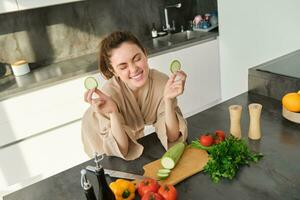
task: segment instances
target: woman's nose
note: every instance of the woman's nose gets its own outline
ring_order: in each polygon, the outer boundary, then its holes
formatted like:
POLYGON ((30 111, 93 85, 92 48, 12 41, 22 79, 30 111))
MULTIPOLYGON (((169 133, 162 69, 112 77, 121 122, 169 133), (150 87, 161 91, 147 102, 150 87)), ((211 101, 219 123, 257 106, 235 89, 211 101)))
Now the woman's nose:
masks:
POLYGON ((134 64, 133 63, 129 65, 130 72, 133 73, 137 71, 138 67, 134 64))

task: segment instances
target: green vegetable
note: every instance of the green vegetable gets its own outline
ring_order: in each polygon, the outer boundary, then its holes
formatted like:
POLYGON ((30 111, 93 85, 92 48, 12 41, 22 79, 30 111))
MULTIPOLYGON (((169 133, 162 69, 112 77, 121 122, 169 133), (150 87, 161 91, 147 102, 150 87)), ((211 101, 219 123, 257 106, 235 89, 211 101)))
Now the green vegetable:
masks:
POLYGON ((168 174, 172 171, 169 169, 160 169, 159 168, 158 173, 163 173, 168 174))
POLYGON ((181 63, 177 60, 173 60, 171 64, 170 65, 170 70, 172 73, 176 73, 175 72, 180 70, 181 68, 181 63))
POLYGON ((157 173, 157 176, 159 180, 165 180, 168 176, 169 178, 169 173, 157 173))
MULTIPOLYGON (((247 146, 246 141, 237 139, 233 136, 230 136, 222 142, 218 144, 211 147, 207 151, 210 158, 208 162, 204 168, 204 172, 208 173, 213 181, 213 182, 218 183, 222 178, 233 179, 235 176, 239 168, 245 165, 249 165, 252 162, 257 162, 264 156, 260 153, 251 152, 247 146)), ((198 141, 194 141, 193 141, 191 146, 194 148, 198 148, 203 149, 198 141)))
POLYGON ((161 165, 166 169, 173 169, 179 160, 183 153, 185 148, 185 144, 183 142, 179 142, 173 146, 165 153, 161 159, 161 165))
POLYGON ((159 169, 157 172, 157 176, 159 180, 163 180, 167 178, 167 176, 168 178, 171 172, 171 170, 170 169, 166 169, 162 168, 164 169, 159 169))
POLYGON ((87 77, 84 82, 85 88, 88 89, 93 89, 98 87, 98 83, 96 79, 93 77, 87 77))

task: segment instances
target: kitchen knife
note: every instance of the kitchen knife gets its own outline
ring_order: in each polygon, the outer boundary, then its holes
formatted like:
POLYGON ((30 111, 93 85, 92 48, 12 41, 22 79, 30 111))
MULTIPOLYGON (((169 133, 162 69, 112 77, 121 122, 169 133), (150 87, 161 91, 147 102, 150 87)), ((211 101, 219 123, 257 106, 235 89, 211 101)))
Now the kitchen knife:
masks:
MULTIPOLYGON (((134 174, 120 171, 105 169, 104 168, 104 173, 110 176, 111 177, 118 178, 122 178, 132 180, 141 180, 145 178, 144 176, 134 174)), ((86 168, 88 171, 95 172, 95 167, 93 166, 87 166, 86 168)))

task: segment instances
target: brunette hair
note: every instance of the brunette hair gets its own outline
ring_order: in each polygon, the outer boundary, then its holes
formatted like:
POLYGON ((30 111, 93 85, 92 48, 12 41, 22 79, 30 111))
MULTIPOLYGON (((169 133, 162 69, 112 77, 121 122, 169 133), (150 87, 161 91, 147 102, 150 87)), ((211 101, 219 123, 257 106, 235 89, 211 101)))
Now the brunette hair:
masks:
POLYGON ((114 76, 113 72, 113 68, 110 61, 111 53, 112 50, 119 47, 122 43, 127 42, 129 42, 135 44, 146 54, 146 51, 142 45, 136 37, 131 33, 127 31, 117 31, 110 34, 103 39, 100 43, 99 64, 99 68, 101 73, 106 79, 110 79, 114 76))

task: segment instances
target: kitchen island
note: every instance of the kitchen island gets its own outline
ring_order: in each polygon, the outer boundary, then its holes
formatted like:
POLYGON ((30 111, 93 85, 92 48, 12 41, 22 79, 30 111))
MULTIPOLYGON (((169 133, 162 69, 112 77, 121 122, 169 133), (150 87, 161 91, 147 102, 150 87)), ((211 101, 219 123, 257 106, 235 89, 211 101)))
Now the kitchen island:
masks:
MULTIPOLYGON (((243 134, 242 135, 252 150, 263 153, 264 157, 256 164, 251 164, 250 167, 242 167, 236 177, 232 180, 223 180, 217 184, 213 183, 207 174, 199 173, 183 181, 176 186, 180 200, 215 199, 213 200, 224 199, 300 199, 300 125, 285 120, 281 115, 281 102, 271 98, 255 94, 245 93, 197 114, 187 119, 188 123, 189 134, 188 141, 193 140, 203 133, 216 131, 216 129, 229 130, 229 118, 228 105, 238 104, 243 106, 241 125, 243 134), (249 123, 249 115, 247 105, 254 102, 264 105, 261 117, 262 139, 257 141, 252 141, 247 138, 247 134, 249 123)), ((95 163, 91 160, 77 166, 8 195, 4 196, 4 200, 50 200, 85 199, 83 192, 80 186, 80 170, 95 163)), ((138 159, 134 161, 125 161, 121 159, 113 157, 107 157, 102 161, 102 165, 106 168, 139 174, 143 174, 142 166, 161 157, 165 151, 154 133, 141 139, 139 142, 144 145, 145 149, 142 156, 138 159)), ((88 176, 97 191, 96 180, 91 173, 88 176)), ((107 181, 113 181, 108 176, 107 181)))

